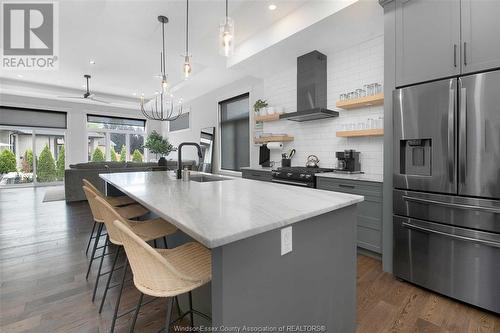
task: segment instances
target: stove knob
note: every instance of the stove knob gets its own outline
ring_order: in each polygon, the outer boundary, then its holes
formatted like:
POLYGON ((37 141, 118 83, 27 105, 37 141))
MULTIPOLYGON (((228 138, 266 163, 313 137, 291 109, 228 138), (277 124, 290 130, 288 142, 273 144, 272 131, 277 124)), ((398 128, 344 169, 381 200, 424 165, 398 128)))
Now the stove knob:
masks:
POLYGON ((288 178, 289 177, 293 176, 293 173, 287 173, 288 178))
POLYGON ((305 177, 306 179, 310 179, 311 177, 311 175, 306 175, 305 177))
POLYGON ((305 176, 305 174, 300 174, 300 178, 304 178, 305 176))

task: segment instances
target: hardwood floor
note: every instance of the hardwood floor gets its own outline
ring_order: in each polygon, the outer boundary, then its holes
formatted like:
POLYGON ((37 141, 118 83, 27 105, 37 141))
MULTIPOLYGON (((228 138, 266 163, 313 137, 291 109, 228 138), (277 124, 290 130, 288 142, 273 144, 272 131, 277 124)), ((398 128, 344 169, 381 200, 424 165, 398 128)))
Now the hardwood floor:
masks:
MULTIPOLYGON (((85 280, 85 272, 88 260, 84 253, 88 235, 92 226, 90 213, 86 201, 68 205, 63 201, 41 203, 46 189, 0 189, 0 333, 30 332, 108 332, 112 309, 116 296, 116 288, 109 292, 103 313, 99 316, 97 306, 90 301, 94 277, 85 280)), ((393 332, 479 332, 500 333, 500 318, 491 313, 485 312, 394 279, 392 275, 382 272, 380 261, 364 256, 358 256, 358 333, 393 332)), ((136 332, 155 332, 164 324, 165 300, 157 300, 143 307, 136 328, 136 332)), ((123 309, 136 305, 138 293, 129 282, 123 297, 123 309)), ((116 332, 127 332, 130 317, 124 317, 118 321, 116 332)), ((98 296, 103 294, 100 288, 98 296)))

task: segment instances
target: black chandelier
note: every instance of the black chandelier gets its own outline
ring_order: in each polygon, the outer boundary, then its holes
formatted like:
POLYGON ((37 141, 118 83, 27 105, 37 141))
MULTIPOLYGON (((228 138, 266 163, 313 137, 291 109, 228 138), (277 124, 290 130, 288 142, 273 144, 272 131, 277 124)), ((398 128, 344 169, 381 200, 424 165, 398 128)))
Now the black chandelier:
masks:
POLYGON ((173 95, 169 90, 169 85, 167 80, 166 67, 165 26, 168 22, 168 18, 166 16, 160 15, 158 19, 162 26, 162 39, 161 66, 161 90, 154 98, 146 101, 143 93, 141 96, 140 109, 145 118, 152 120, 167 121, 173 121, 180 117, 183 111, 183 106, 182 99, 176 101, 173 95))

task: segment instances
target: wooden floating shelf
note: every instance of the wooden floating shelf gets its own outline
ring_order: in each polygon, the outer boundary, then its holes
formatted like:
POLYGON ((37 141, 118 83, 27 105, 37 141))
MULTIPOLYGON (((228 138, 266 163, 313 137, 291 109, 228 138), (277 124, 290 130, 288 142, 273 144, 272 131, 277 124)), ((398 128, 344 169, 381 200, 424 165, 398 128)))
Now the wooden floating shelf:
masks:
POLYGON ((293 136, 267 136, 265 137, 254 138, 255 145, 256 144, 260 144, 272 142, 287 142, 295 140, 293 136))
POLYGON ((384 103, 384 95, 385 94, 382 93, 374 95, 343 101, 337 101, 336 106, 336 107, 348 110, 351 109, 361 108, 365 107, 381 105, 384 103))
POLYGON ((283 113, 274 113, 276 114, 267 115, 263 115, 255 116, 255 121, 258 122, 265 122, 276 121, 280 119, 280 115, 283 113))
POLYGON ((339 137, 354 137, 375 136, 383 136, 384 134, 384 130, 382 129, 368 129, 364 130, 358 130, 340 131, 336 132, 336 136, 339 137))

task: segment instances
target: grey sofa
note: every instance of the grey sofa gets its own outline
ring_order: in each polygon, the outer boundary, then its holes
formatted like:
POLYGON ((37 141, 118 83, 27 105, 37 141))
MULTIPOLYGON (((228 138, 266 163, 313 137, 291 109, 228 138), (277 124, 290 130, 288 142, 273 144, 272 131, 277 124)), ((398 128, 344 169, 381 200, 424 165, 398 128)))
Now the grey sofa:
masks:
MULTIPOLYGON (((66 202, 81 201, 86 199, 85 195, 82 188, 82 180, 87 179, 101 191, 105 194, 105 184, 103 180, 99 178, 99 174, 106 173, 136 172, 145 171, 158 171, 173 170, 177 169, 177 161, 171 160, 167 160, 167 166, 160 166, 156 163, 150 162, 92 162, 70 165, 70 168, 65 170, 65 176, 64 180, 65 188, 65 196, 66 202)), ((197 165, 195 161, 182 161, 183 168, 186 167, 193 170, 197 169, 197 165)))

